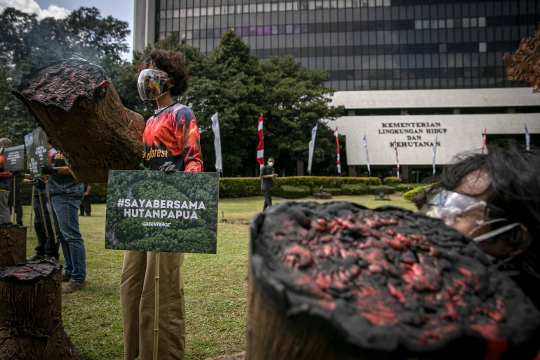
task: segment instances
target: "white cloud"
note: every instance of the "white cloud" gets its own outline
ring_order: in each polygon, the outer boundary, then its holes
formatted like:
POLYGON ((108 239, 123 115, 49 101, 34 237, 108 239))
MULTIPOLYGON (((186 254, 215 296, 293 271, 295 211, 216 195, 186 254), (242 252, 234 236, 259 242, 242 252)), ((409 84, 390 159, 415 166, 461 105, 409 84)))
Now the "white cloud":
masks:
POLYGON ((37 14, 37 19, 40 20, 47 17, 53 17, 57 19, 66 17, 70 12, 68 9, 51 4, 47 9, 41 9, 40 5, 34 0, 0 0, 0 11, 7 7, 12 7, 27 13, 33 13, 37 14))

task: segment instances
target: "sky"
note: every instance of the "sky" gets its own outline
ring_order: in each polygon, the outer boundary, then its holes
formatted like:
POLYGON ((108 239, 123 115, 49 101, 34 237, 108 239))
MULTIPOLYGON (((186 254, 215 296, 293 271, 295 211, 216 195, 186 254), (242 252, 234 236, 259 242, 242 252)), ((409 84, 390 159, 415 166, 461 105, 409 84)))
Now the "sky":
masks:
POLYGON ((99 9, 102 17, 110 15, 117 19, 125 21, 129 23, 129 28, 132 32, 126 39, 130 48, 129 52, 122 55, 125 60, 131 61, 132 57, 133 39, 132 35, 133 31, 134 5, 134 0, 65 0, 0 0, 0 11, 7 7, 13 7, 19 10, 29 13, 36 13, 38 20, 51 16, 57 18, 63 18, 71 12, 83 6, 88 7, 95 7, 99 9))

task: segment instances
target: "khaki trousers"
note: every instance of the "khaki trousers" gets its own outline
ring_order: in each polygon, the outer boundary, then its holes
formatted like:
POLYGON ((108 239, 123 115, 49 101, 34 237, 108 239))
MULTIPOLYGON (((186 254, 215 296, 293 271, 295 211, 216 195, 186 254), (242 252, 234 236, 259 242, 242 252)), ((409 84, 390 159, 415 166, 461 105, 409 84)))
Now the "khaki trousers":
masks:
MULTIPOLYGON (((155 299, 154 290, 156 253, 151 252, 125 251, 120 288, 120 294, 124 341, 124 360, 132 360, 138 358, 142 360, 153 360, 153 350, 155 299)), ((159 292, 159 330, 158 359, 163 360, 176 359, 183 360, 185 353, 185 323, 184 288, 180 269, 185 255, 181 253, 161 253, 160 257, 159 292)))

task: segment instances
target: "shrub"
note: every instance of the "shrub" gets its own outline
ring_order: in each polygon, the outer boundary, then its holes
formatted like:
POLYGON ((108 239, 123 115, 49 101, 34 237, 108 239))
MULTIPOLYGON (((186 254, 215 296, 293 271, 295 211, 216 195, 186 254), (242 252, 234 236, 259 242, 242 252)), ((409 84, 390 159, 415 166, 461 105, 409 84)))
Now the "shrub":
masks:
POLYGON ((422 184, 417 183, 414 183, 410 184, 397 184, 393 185, 396 189, 398 191, 404 191, 404 192, 423 186, 422 184))
POLYGON ((430 185, 418 187, 407 192, 403 195, 406 200, 412 201, 414 197, 423 193, 425 194, 434 184, 430 184, 430 185))
POLYGON ((368 186, 365 184, 345 184, 341 186, 342 194, 345 195, 364 195, 368 194, 368 186))
POLYGON ((342 195, 342 189, 340 188, 324 188, 323 191, 329 193, 334 196, 337 196, 342 195))
POLYGON ((341 184, 365 184, 369 186, 372 185, 376 186, 382 184, 380 179, 376 177, 342 177, 341 180, 341 184))
POLYGON ((93 183, 90 191, 91 203, 106 203, 107 195, 107 183, 93 183))
POLYGON ((275 195, 284 198, 288 199, 297 198, 307 197, 307 196, 311 195, 311 189, 307 186, 297 186, 283 185, 281 186, 274 191, 275 195))
POLYGON ((382 185, 378 186, 369 186, 369 190, 370 194, 377 195, 382 191, 386 189, 388 194, 394 194, 396 190, 394 187, 385 185, 382 185))
POLYGON ((401 183, 402 182, 401 178, 397 177, 387 177, 383 179, 383 184, 385 185, 394 186, 401 183))
MULTIPOLYGON (((261 189, 261 182, 260 178, 220 178, 219 187, 219 197, 224 198, 232 198, 241 197, 258 196, 262 194, 261 189)), ((274 180, 274 189, 276 184, 274 180)))

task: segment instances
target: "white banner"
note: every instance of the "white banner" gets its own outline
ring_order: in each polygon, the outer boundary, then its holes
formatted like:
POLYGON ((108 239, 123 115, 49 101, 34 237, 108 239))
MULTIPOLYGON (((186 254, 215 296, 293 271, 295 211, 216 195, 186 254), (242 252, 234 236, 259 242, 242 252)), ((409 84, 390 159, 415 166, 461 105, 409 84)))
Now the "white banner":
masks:
POLYGON ((214 144, 216 156, 216 164, 215 162, 216 171, 219 173, 223 171, 222 160, 221 146, 220 133, 218 115, 218 113, 216 113, 211 117, 212 125, 212 129, 215 135, 214 144))
POLYGON ((366 154, 366 163, 368 171, 368 176, 371 176, 369 159, 367 143, 366 133, 363 138, 363 142, 366 154))
POLYGON ((433 175, 435 175, 436 170, 435 165, 436 154, 437 144, 437 135, 433 144, 432 151, 433 149, 432 160, 433 175))
POLYGON ((317 125, 312 129, 312 135, 311 140, 309 143, 309 151, 308 162, 308 166, 307 170, 309 174, 311 174, 312 164, 314 148, 315 140, 316 139, 317 125))

